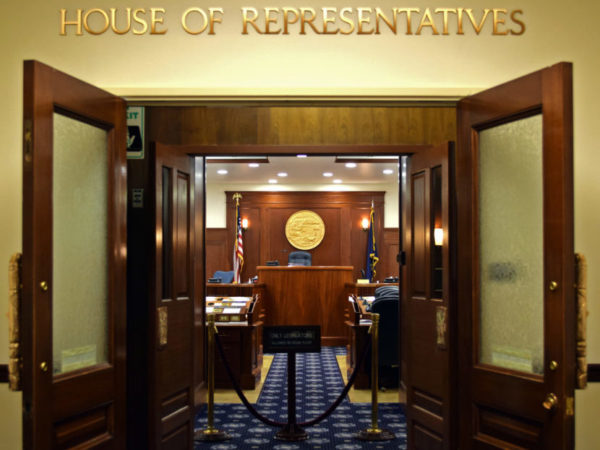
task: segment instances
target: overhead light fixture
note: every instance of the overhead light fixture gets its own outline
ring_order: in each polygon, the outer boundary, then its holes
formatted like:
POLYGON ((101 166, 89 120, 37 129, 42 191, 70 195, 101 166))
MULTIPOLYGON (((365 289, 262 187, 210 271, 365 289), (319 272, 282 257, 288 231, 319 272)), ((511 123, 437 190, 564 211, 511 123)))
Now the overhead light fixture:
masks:
POLYGON ((349 162, 345 164, 345 167, 350 168, 356 168, 357 166, 358 165, 354 162, 349 162))
POLYGON ((323 175, 325 177, 332 177, 333 175, 333 173, 331 172, 324 172, 323 175))
POLYGON ((335 179, 334 178, 333 183, 337 184, 341 184, 343 181, 340 179, 335 179))
POLYGON ((305 154, 298 154, 297 157, 300 158, 305 158, 308 156, 305 154))
POLYGON ((253 168, 257 168, 261 165, 258 163, 250 163, 249 162, 248 167, 253 168))
POLYGON ((286 177, 289 175, 285 172, 280 172, 276 175, 279 177, 286 177))
POLYGON ((227 174, 229 172, 225 169, 219 169, 217 172, 218 174, 223 175, 227 174))
POLYGON ((392 174, 394 173, 393 169, 384 169, 382 172, 387 175, 392 174))
POLYGON ((269 178, 268 183, 273 184, 279 183, 278 182, 278 180, 276 179, 270 179, 269 178))

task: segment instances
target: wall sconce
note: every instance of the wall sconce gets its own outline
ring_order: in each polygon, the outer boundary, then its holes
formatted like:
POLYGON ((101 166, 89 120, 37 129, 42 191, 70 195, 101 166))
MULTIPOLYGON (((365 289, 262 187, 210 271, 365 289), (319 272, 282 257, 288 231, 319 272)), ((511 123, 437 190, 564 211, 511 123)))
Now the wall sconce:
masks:
POLYGON ((435 246, 441 246, 443 245, 443 241, 444 235, 443 228, 435 228, 434 231, 434 242, 435 246))
POLYGON ((247 230, 249 226, 249 222, 247 218, 242 218, 241 225, 241 226, 243 230, 247 230))
POLYGON ((361 224, 363 231, 367 231, 369 228, 370 222, 368 218, 363 218, 361 222, 361 224))

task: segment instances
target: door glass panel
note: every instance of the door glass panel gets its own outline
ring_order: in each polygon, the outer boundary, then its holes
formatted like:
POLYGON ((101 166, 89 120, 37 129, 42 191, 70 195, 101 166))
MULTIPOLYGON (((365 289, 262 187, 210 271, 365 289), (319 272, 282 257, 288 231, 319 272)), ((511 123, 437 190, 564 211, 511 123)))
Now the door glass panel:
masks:
POLYGON ((480 362, 519 371, 543 375, 543 298, 543 189, 542 166, 542 115, 531 116, 479 132, 479 218, 480 310, 480 362))
POLYGON ((59 374, 108 361, 108 256, 107 252, 108 150, 107 131, 55 112, 53 130, 53 279, 52 287, 53 373, 59 374))

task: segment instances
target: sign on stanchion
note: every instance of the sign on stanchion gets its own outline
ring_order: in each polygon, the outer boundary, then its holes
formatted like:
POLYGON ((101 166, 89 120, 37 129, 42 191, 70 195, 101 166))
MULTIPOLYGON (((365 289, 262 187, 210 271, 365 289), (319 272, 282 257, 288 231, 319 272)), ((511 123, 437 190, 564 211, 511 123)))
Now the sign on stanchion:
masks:
POLYGON ((265 326, 263 329, 263 351, 268 353, 287 352, 288 413, 288 417, 287 424, 280 430, 276 433, 275 438, 280 440, 289 441, 302 441, 308 438, 306 431, 297 424, 296 415, 296 352, 320 352, 321 348, 320 343, 320 326, 265 326))
POLYGON ((371 427, 361 431, 354 436, 359 440, 368 441, 382 441, 395 439, 395 435, 391 431, 378 428, 378 365, 379 361, 378 352, 379 328, 379 314, 371 313, 372 321, 370 330, 371 338, 371 380, 372 408, 371 427))
POLYGON ((229 440, 232 437, 225 432, 214 427, 214 378, 215 356, 214 350, 215 338, 215 334, 218 332, 216 327, 214 314, 208 314, 208 390, 207 413, 207 428, 205 429, 199 430, 195 433, 194 440, 201 441, 208 441, 212 442, 229 440))

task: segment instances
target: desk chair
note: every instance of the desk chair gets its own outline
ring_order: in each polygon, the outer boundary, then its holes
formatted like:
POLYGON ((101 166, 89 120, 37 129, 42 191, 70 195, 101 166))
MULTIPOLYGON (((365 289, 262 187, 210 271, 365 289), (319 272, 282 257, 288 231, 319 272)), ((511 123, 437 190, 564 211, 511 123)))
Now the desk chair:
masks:
POLYGON ((312 262, 312 257, 309 252, 301 251, 294 251, 289 254, 288 259, 288 265, 305 266, 311 266, 312 262))
POLYGON ((213 276, 212 278, 218 279, 222 280, 219 282, 224 283, 231 283, 233 280, 234 275, 234 271, 216 271, 213 276))

